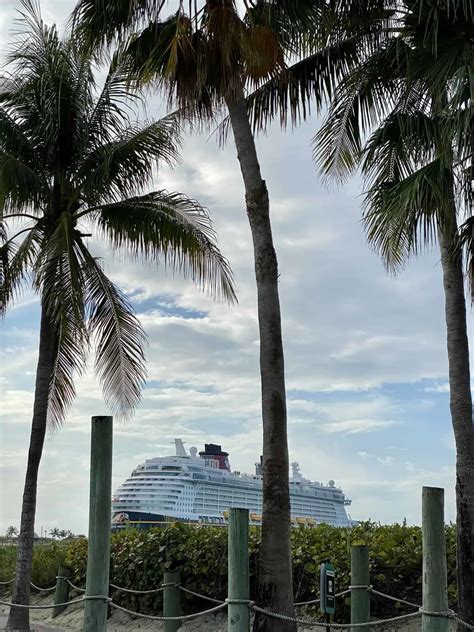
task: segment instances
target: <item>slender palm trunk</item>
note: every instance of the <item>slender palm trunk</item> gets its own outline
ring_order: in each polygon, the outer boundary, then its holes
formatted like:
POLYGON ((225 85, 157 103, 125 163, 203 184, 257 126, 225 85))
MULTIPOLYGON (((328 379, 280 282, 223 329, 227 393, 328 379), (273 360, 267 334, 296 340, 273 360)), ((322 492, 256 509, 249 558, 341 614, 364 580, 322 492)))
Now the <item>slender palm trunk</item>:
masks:
MULTIPOLYGON (((14 586, 12 598, 13 603, 29 604, 34 534, 34 528, 36 505, 38 471, 43 449, 46 429, 49 386, 53 368, 54 354, 54 338, 53 329, 43 306, 41 315, 39 354, 36 377, 34 405, 26 476, 25 481, 22 507, 21 522, 18 544, 14 586)), ((29 631, 29 610, 11 607, 6 630, 29 631)))
MULTIPOLYGON (((287 424, 284 364, 278 284, 278 270, 277 259, 273 244, 267 187, 261 176, 254 138, 251 129, 244 96, 242 91, 237 98, 226 100, 246 192, 246 207, 253 241, 258 304, 258 317, 260 337, 260 360, 263 430, 263 523, 258 575, 258 598, 260 604, 277 612, 294 615, 293 599, 290 528, 289 467, 287 437, 287 424)), ((255 621, 254 630, 260 632, 287 632, 296 630, 295 624, 259 616, 255 621)))
POLYGON ((470 386, 469 348, 467 330, 462 260, 461 256, 453 256, 452 247, 455 228, 455 215, 453 210, 451 228, 440 229, 439 233, 445 297, 445 311, 447 331, 447 343, 449 370, 450 407, 456 446, 456 483, 457 537, 458 606, 460 617, 474 625, 474 425, 472 401, 470 386))

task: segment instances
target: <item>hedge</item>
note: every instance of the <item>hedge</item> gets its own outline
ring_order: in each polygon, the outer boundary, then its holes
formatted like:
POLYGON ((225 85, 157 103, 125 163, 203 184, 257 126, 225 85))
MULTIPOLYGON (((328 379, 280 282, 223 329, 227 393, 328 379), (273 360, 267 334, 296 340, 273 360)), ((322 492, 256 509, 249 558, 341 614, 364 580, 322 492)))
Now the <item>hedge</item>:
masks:
MULTIPOLYGON (((397 524, 385 526, 368 522, 351 529, 337 528, 321 524, 314 528, 300 527, 292 530, 292 543, 294 592, 297 602, 317 598, 319 591, 319 563, 329 557, 336 568, 337 590, 342 590, 350 584, 350 548, 352 544, 367 544, 369 548, 371 581, 375 589, 421 604, 422 566, 421 528, 397 524)), ((221 527, 205 527, 177 524, 165 528, 142 531, 131 529, 113 535, 111 543, 111 581, 120 586, 141 590, 149 590, 160 586, 164 569, 180 568, 182 572, 182 584, 191 589, 222 600, 227 596, 227 530, 221 527)), ((75 583, 84 584, 87 560, 87 540, 78 540, 67 547, 65 562, 73 571, 75 583)), ((162 608, 162 594, 135 596, 113 591, 112 596, 119 603, 129 608, 152 613, 162 608)), ((448 569, 448 588, 451 606, 456 605, 455 542, 455 526, 446 526, 448 569)), ((255 598, 257 570, 257 557, 260 540, 260 529, 250 528, 250 553, 251 597, 255 598)), ((376 617, 407 611, 399 604, 394 604, 378 598, 373 600, 372 610, 376 617)), ((190 612, 206 606, 206 602, 185 594, 185 609, 190 612)), ((349 615, 349 598, 338 605, 337 619, 347 619, 349 615)))
MULTIPOLYGON (((64 543, 53 542, 49 543, 34 544, 33 552, 32 575, 32 582, 42 588, 49 588, 55 585, 58 568, 64 561, 68 545, 64 543)), ((0 547, 0 581, 8 581, 14 576, 17 550, 17 546, 9 544, 0 547)))

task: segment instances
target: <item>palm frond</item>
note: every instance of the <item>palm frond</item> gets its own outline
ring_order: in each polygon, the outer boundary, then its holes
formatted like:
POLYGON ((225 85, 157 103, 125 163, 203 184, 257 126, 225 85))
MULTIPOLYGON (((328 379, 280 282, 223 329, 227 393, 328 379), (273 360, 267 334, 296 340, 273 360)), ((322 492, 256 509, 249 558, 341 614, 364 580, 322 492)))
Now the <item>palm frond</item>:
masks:
POLYGON ((54 363, 49 387, 48 408, 48 422, 54 426, 59 426, 63 421, 68 410, 75 398, 75 378, 83 373, 89 346, 89 341, 85 323, 86 313, 85 279, 83 270, 84 263, 80 236, 75 229, 72 217, 69 212, 62 212, 52 232, 48 232, 47 224, 45 230, 46 234, 34 263, 35 286, 41 295, 42 304, 52 328, 55 342, 54 355, 54 363))
POLYGON ((178 158, 178 152, 180 145, 180 122, 178 114, 171 114, 156 122, 130 125, 124 129, 120 138, 93 149, 85 158, 77 174, 84 200, 91 205, 96 205, 112 199, 118 200, 140 191, 151 180, 154 168, 160 162, 172 165, 178 158))
POLYGON ((20 213, 26 211, 35 212, 41 205, 44 201, 48 190, 40 173, 35 169, 16 157, 16 155, 7 153, 2 150, 0 140, 0 206, 5 214, 12 212, 20 213))
POLYGON ((334 91, 335 86, 360 60, 355 41, 348 40, 342 43, 328 46, 296 63, 252 92, 247 98, 248 109, 254 130, 258 131, 263 130, 274 118, 279 117, 279 121, 282 127, 286 127, 289 118, 294 125, 307 119, 311 113, 313 102, 319 110, 334 91))
POLYGON ((139 95, 130 88, 130 72, 129 65, 120 50, 113 57, 109 66, 107 75, 100 93, 96 100, 88 117, 87 125, 88 129, 87 149, 97 148, 104 144, 111 142, 123 133, 124 129, 130 125, 129 113, 132 105, 139 101, 139 95))
POLYGON ((168 266, 188 277, 215 296, 233 303, 236 299, 233 283, 233 277, 228 262, 221 254, 216 245, 216 237, 207 211, 195 201, 181 194, 159 191, 143 196, 129 199, 102 207, 98 216, 99 225, 110 240, 114 248, 124 248, 136 256, 154 260, 161 260, 168 266))
POLYGON ((453 216, 446 207, 453 205, 453 174, 441 159, 436 159, 411 173, 401 180, 393 182, 386 181, 375 186, 366 193, 363 220, 368 241, 380 255, 389 269, 395 270, 402 265, 408 257, 431 245, 436 241, 438 228, 453 229, 448 224, 453 216))
POLYGON ((0 238, 2 244, 0 247, 0 315, 4 315, 10 303, 17 299, 20 294, 22 289, 27 283, 31 281, 31 274, 40 248, 43 235, 40 227, 38 225, 33 227, 29 230, 27 235, 19 245, 14 240, 8 239, 5 229, 0 238))
POLYGON ((73 12, 71 23, 75 34, 87 48, 101 51, 116 39, 123 39, 130 29, 135 27, 146 18, 157 19, 165 2, 160 0, 156 3, 145 0, 113 0, 112 2, 100 0, 79 0, 73 12))
POLYGON ((73 310, 66 308, 55 318, 53 326, 53 334, 55 342, 54 351, 54 361, 49 388, 47 422, 55 428, 61 425, 76 396, 75 379, 83 373, 89 348, 89 341, 87 331, 83 320, 77 320, 73 310))
POLYGON ((470 288, 471 300, 474 304, 474 218, 472 215, 460 226, 458 239, 456 245, 459 250, 464 250, 465 256, 466 277, 470 288))
POLYGON ((88 310, 88 327, 96 342, 96 351, 95 370, 101 382, 105 400, 120 417, 129 418, 141 398, 141 391, 146 379, 144 348, 146 335, 127 298, 104 273, 99 260, 94 258, 82 244, 81 248, 84 261, 84 273, 86 281, 88 310))

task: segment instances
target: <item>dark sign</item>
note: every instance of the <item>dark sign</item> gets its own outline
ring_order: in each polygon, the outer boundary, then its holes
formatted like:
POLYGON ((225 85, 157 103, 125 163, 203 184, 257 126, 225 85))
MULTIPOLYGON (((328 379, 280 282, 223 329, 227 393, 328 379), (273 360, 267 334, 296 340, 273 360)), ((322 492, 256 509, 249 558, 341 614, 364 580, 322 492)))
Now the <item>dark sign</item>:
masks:
POLYGON ((334 614, 335 610, 335 571, 333 565, 328 562, 321 563, 320 572, 320 586, 321 602, 320 606, 321 612, 329 614, 334 614))

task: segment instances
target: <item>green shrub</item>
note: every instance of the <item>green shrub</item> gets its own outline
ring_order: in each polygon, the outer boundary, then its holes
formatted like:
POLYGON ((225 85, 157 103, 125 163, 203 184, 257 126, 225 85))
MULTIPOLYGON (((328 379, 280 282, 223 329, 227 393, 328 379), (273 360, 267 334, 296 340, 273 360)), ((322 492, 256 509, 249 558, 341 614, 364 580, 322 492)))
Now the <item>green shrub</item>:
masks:
MULTIPOLYGON (((385 526, 368 522, 351 529, 343 529, 321 524, 314 528, 303 527, 292 530, 292 543, 294 591, 296 602, 317 598, 319 591, 319 563, 329 558, 335 566, 338 592, 350 585, 350 548, 353 543, 365 543, 369 546, 371 582, 375 589, 421 604, 422 545, 420 528, 397 524, 385 526)), ((141 590, 149 590, 160 586, 165 569, 180 568, 182 572, 182 584, 193 590, 220 599, 227 597, 227 530, 220 527, 207 527, 175 524, 166 528, 143 531, 130 529, 111 536, 111 581, 120 586, 141 590)), ((73 570, 75 583, 84 584, 87 564, 87 541, 79 540, 68 546, 64 562, 73 570)), ((162 594, 135 596, 115 591, 112 596, 120 604, 142 612, 158 612, 162 606, 162 594)), ((456 592, 455 577, 455 528, 451 525, 446 528, 448 563, 448 588, 451 605, 455 605, 456 592)), ((255 598, 258 552, 260 541, 260 529, 251 528, 249 545, 250 553, 251 597, 255 598)), ((402 606, 375 597, 371 605, 375 617, 405 612, 402 606)), ((186 610, 193 611, 205 607, 209 603, 185 594, 186 610)), ((337 604, 337 618, 347 620, 349 616, 349 598, 337 604)))
MULTIPOLYGON (((44 588, 48 588, 55 585, 58 568, 60 564, 64 563, 67 545, 63 543, 51 542, 49 543, 39 543, 34 545, 33 552, 32 575, 32 582, 39 587, 44 588)), ((7 581, 13 577, 15 570, 17 547, 16 545, 8 545, 0 547, 0 581, 7 581)))

